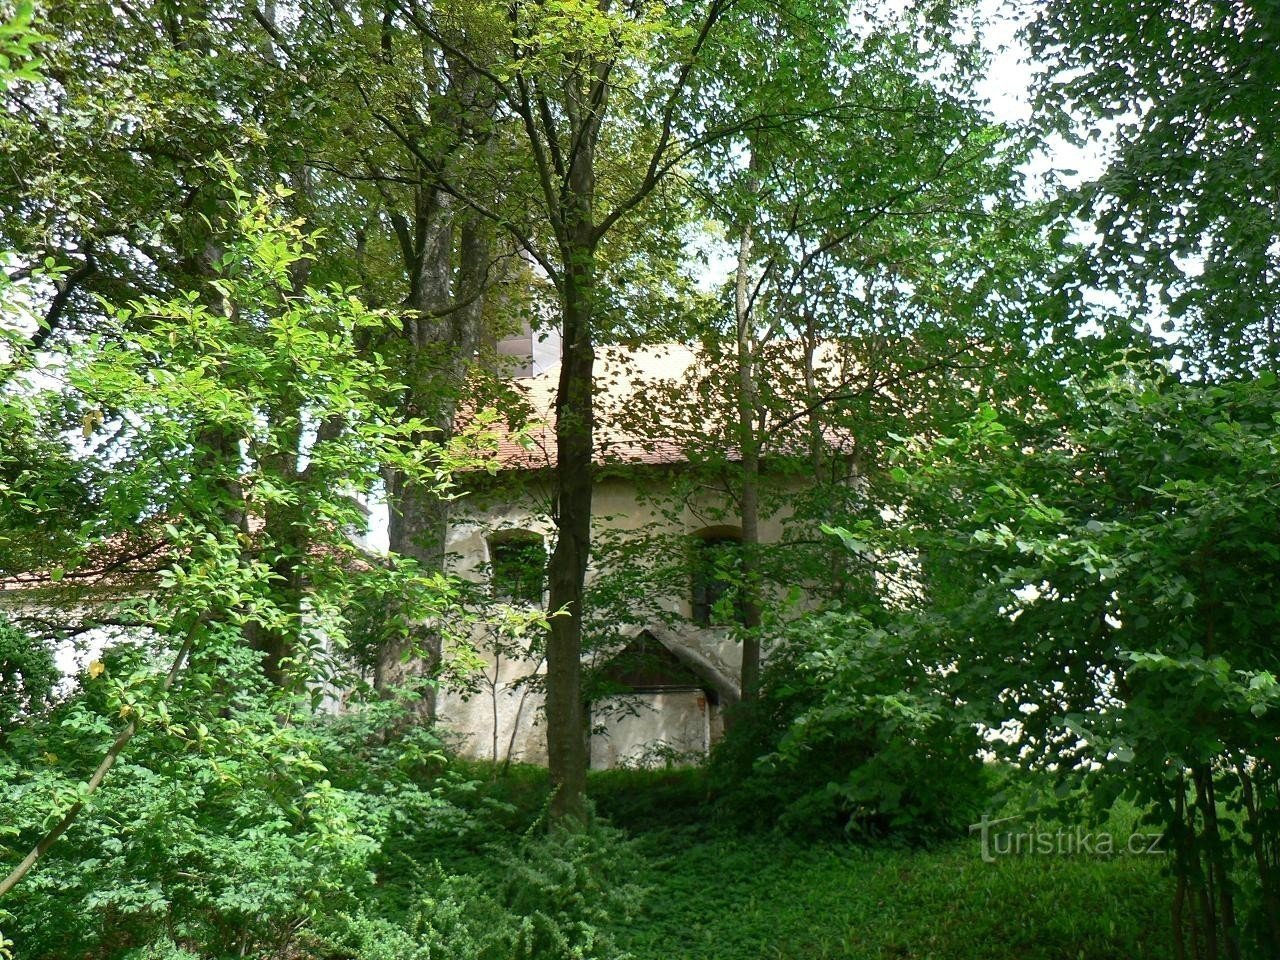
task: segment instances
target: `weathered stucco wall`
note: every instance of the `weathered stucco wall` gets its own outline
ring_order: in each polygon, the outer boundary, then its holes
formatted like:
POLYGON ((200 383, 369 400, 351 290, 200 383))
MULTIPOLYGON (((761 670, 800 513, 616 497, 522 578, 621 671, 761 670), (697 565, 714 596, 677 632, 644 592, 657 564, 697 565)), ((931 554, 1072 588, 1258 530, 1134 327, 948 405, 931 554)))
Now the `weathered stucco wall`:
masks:
MULTIPOLYGON (((440 720, 467 756, 505 760, 545 763, 545 738, 539 722, 542 695, 518 683, 526 674, 544 672, 541 663, 488 656, 481 693, 444 690, 438 702, 440 720)), ((643 694, 646 709, 609 725, 608 733, 591 735, 592 767, 613 766, 645 751, 660 753, 660 743, 679 753, 703 751, 721 732, 720 710, 701 692, 643 694)), ((663 475, 656 470, 632 476, 616 475, 600 479, 593 494, 593 534, 693 534, 725 527, 723 499, 710 490, 684 498, 679 506, 653 506, 649 493, 663 475)), ((517 493, 488 494, 482 489, 458 503, 447 541, 455 573, 473 580, 483 580, 489 561, 489 538, 498 530, 520 530, 540 534, 550 548, 555 532, 541 505, 546 502, 541 475, 529 474, 527 486, 517 493)), ((631 624, 618 631, 622 643, 647 630, 669 648, 678 646, 700 674, 718 677, 724 685, 736 686, 742 650, 727 628, 698 628, 689 622, 692 610, 689 590, 672 588, 666 596, 638 598, 684 622, 673 626, 656 617, 653 623, 631 624)), ((764 543, 781 539, 784 515, 762 519, 761 538, 764 543)), ((594 562, 587 579, 590 584, 603 572, 594 562)), ((607 705, 597 704, 597 718, 610 714, 607 705)))
POLYGON ((717 708, 702 691, 673 691, 606 698, 594 705, 592 713, 593 730, 590 740, 590 765, 594 769, 682 762, 694 757, 704 755, 722 731, 717 708))

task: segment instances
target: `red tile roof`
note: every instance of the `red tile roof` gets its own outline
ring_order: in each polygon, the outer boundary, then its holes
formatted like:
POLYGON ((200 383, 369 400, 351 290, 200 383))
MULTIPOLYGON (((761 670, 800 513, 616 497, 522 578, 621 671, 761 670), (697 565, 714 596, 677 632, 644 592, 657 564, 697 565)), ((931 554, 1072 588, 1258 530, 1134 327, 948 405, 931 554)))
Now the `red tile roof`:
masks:
MULTIPOLYGON (((661 344, 637 348, 606 346, 595 348, 595 437, 594 462, 598 465, 640 464, 663 465, 688 462, 713 451, 719 456, 735 460, 733 395, 719 384, 727 374, 724 362, 711 362, 683 344, 661 344)), ((493 457, 501 470, 528 470, 553 467, 556 461, 555 404, 560 368, 558 362, 542 373, 513 381, 511 385, 521 394, 529 416, 524 431, 517 430, 525 410, 494 426, 499 439, 493 457)), ((772 439, 772 452, 797 446, 793 436, 772 439)), ((847 446, 849 441, 824 428, 824 439, 836 446, 847 446)), ((801 398, 791 398, 783 403, 804 409, 801 398)), ((797 353, 798 344, 783 345, 785 353, 797 353)), ((834 351, 822 351, 834 363, 834 351)), ((764 369, 764 379, 778 368, 764 369)))

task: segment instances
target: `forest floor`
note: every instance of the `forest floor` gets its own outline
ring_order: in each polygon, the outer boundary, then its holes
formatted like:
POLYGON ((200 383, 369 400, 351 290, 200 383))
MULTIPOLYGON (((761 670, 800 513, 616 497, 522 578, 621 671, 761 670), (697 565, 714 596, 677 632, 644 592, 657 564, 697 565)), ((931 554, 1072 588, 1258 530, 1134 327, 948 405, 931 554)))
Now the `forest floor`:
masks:
MULTIPOLYGON (((1170 883, 1165 855, 1128 852, 1127 836, 1114 838, 1120 852, 1109 855, 1096 849, 1099 833, 1083 834, 1073 827, 1044 827, 1055 848, 1003 853, 993 840, 985 860, 980 834, 915 848, 878 843, 793 838, 779 833, 742 833, 709 822, 699 801, 704 790, 699 770, 664 772, 616 771, 592 775, 591 791, 597 812, 630 836, 638 865, 632 880, 643 892, 636 915, 618 922, 611 934, 634 960, 802 960, 1136 960, 1172 958, 1169 913, 1170 883)), ((532 821, 545 797, 545 771, 519 767, 486 789, 498 803, 510 804, 513 829, 532 821)), ((1131 822, 1119 825, 1118 834, 1134 829, 1131 822)))
POLYGON ((639 960, 675 960, 681 958, 822 960, 829 958, 972 960, 1129 960, 1172 957, 1168 905, 1169 883, 1159 864, 1143 857, 1090 858, 1084 855, 998 858, 995 863, 982 862, 977 842, 956 842, 922 851, 820 844, 789 845, 762 838, 703 840, 681 846, 679 835, 666 832, 642 837, 647 875, 636 879, 647 889, 640 915, 618 932, 618 941, 639 960))

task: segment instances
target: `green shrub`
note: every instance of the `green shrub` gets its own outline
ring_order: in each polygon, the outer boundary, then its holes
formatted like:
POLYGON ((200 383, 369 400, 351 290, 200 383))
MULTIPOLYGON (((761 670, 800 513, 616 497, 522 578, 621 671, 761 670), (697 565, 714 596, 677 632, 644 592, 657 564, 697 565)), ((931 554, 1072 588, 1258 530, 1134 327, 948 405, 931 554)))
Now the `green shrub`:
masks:
POLYGON ((423 871, 414 905, 400 920, 370 916, 367 911, 338 916, 322 945, 326 951, 361 960, 610 960, 621 957, 612 932, 638 909, 640 890, 628 881, 639 867, 633 850, 617 831, 596 823, 583 831, 549 830, 539 822, 514 845, 493 845, 489 862, 469 875, 450 873, 437 864, 423 871))
MULTIPOLYGON (((373 892, 383 844, 408 824, 445 833, 467 816, 421 782, 422 773, 439 754, 428 732, 416 731, 389 744, 377 733, 393 720, 394 704, 371 704, 342 719, 315 714, 307 703, 267 692, 252 651, 228 649, 217 675, 228 682, 216 699, 193 683, 155 707, 88 807, 5 901, 4 929, 23 958, 108 957, 177 957, 186 949, 199 956, 273 956, 289 950, 299 932, 333 909, 352 909, 373 892)), ((141 650, 127 648, 103 657, 107 668, 45 721, 20 727, 0 758, 0 800, 11 828, 2 862, 13 863, 70 804, 117 727, 123 706, 111 678, 145 665, 141 650)))
MULTIPOLYGON (((609 925, 634 910, 639 894, 627 881, 635 859, 618 832, 598 824, 581 832, 549 832, 536 813, 546 805, 545 771, 522 770, 513 780, 474 781, 475 765, 449 762, 430 729, 400 724, 401 707, 384 701, 365 704, 340 717, 323 715, 267 686, 251 650, 228 645, 192 676, 221 678, 217 698, 195 682, 150 708, 132 742, 87 808, 5 902, 0 922, 24 960, 72 957, 165 960, 212 957, 441 958, 448 960, 615 958, 609 925), (403 731, 389 741, 385 729, 403 731)), ((118 727, 133 676, 154 672, 144 649, 128 645, 103 655, 101 668, 82 678, 79 690, 51 713, 18 726, 0 761, 0 795, 9 828, 2 860, 14 863, 71 801, 118 727)))
POLYGON ((980 738, 960 707, 937 690, 933 676, 907 657, 912 626, 881 610, 836 611, 806 617, 794 624, 769 657, 758 702, 738 707, 726 738, 712 754, 711 777, 720 812, 732 822, 756 829, 776 826, 791 834, 816 835, 837 831, 869 837, 889 837, 912 842, 961 832, 974 818, 990 793, 979 757, 980 738))
POLYGON ((633 833, 646 833, 669 828, 706 826, 711 818, 710 789, 706 767, 688 766, 668 769, 618 769, 595 771, 589 775, 587 790, 597 812, 613 825, 633 833))

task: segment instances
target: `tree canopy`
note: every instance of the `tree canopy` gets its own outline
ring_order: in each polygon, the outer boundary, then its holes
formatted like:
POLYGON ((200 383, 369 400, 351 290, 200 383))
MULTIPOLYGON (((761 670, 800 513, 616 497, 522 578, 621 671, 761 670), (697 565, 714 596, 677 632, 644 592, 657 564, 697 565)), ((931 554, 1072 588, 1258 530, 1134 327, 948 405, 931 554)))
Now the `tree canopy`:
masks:
POLYGON ((732 825, 937 844, 1016 795, 1130 803, 1170 844, 1173 949, 1180 959, 1280 955, 1275 516, 1280 235, 1276 3, 1046 1, 1027 14, 1036 114, 1027 127, 998 121, 977 93, 990 57, 972 4, 741 0, 361 0, 353 4, 58 0, 41 9, 0 6, 0 781, 4 922, 44 956, 333 955, 610 956, 608 909, 632 915, 626 852, 587 804, 590 711, 632 626, 728 637, 742 652, 737 676, 706 678, 673 653, 683 684, 723 697, 728 728, 689 807, 732 825), (545 830, 507 847, 497 885, 450 872, 516 818, 459 772, 435 715, 441 684, 497 699, 504 660, 523 662, 517 717, 536 686, 549 763, 545 830), (495 443, 521 443, 529 406, 498 353, 504 335, 553 331, 559 345, 544 491, 493 457, 495 443), (451 576, 447 537, 463 492, 503 493, 544 525, 489 544, 495 589, 451 576), (1109 146, 1101 175, 1041 198, 1027 194, 1026 165, 1059 133, 1109 146), (667 344, 689 359, 677 378, 642 380, 620 405, 599 359, 667 344), (624 477, 652 524, 609 525, 595 498, 600 484, 624 477), (612 463, 599 442, 606 430, 678 455, 658 463, 612 463), (373 502, 389 510, 386 552, 363 545, 373 502), (69 647, 88 639, 92 658, 64 677, 69 647), (83 899, 87 923, 53 893, 61 885, 83 899), (700 510, 701 534, 672 519, 700 510))

